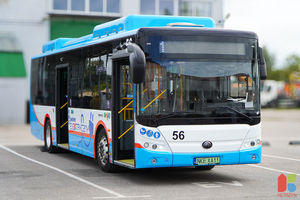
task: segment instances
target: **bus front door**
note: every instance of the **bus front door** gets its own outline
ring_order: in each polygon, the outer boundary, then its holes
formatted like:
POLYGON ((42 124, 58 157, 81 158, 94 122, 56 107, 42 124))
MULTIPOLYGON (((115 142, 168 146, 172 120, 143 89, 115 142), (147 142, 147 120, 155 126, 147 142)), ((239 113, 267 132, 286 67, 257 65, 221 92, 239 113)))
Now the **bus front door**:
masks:
POLYGON ((114 83, 113 89, 114 93, 113 102, 114 107, 113 116, 113 133, 114 155, 114 162, 118 164, 127 166, 128 167, 135 167, 134 158, 134 109, 134 85, 132 82, 129 71, 129 64, 128 60, 120 61, 114 62, 113 73, 113 85, 114 83))
POLYGON ((57 145, 60 147, 64 148, 69 149, 68 140, 68 92, 67 94, 68 88, 68 65, 60 65, 56 66, 56 95, 55 93, 56 99, 56 121, 57 141, 57 145))

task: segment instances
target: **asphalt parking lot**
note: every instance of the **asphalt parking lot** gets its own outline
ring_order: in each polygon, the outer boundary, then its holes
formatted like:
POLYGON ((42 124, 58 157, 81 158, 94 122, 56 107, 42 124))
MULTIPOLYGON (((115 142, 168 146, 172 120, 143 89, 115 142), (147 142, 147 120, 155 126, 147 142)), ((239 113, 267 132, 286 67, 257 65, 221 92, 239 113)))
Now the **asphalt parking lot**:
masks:
POLYGON ((97 166, 93 159, 70 152, 65 151, 57 154, 51 154, 40 151, 44 142, 37 140, 31 136, 29 126, 0 126, 0 199, 109 199, 279 199, 283 198, 294 199, 300 199, 300 145, 289 145, 289 141, 300 141, 300 110, 263 110, 263 139, 265 145, 263 147, 262 164, 256 165, 217 166, 212 171, 201 171, 191 168, 175 168, 136 170, 126 170, 116 173, 103 173, 97 166), (278 193, 277 188, 277 178, 281 174, 296 174, 295 191, 278 193))

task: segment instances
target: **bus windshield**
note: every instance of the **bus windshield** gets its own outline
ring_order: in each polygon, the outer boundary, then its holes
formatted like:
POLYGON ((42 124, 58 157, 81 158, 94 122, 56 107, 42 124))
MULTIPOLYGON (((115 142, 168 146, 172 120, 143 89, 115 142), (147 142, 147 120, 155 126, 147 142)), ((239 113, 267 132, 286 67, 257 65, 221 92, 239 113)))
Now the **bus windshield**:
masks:
POLYGON ((256 123, 256 118, 259 114, 258 68, 256 61, 250 60, 243 60, 235 61, 225 60, 221 61, 185 60, 167 60, 152 60, 147 62, 146 71, 146 75, 144 83, 138 86, 137 97, 138 95, 137 108, 137 120, 144 125, 154 126, 172 124, 205 124, 228 123, 244 123, 251 124, 256 123))

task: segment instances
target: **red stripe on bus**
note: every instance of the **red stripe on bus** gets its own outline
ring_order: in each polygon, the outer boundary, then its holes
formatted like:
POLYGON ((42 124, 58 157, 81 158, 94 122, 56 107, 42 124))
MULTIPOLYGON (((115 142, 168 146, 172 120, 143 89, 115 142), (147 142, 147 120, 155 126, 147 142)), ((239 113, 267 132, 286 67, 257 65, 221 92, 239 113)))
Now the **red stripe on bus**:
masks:
POLYGON ((51 119, 48 113, 45 115, 44 124, 44 126, 46 122, 46 118, 48 118, 50 122, 51 130, 52 130, 56 131, 56 127, 52 126, 51 119))
POLYGON ((135 148, 143 148, 143 146, 141 144, 137 143, 135 143, 135 148))
POLYGON ((44 120, 44 124, 42 124, 36 114, 36 112, 34 107, 32 104, 33 111, 36 118, 40 126, 42 126, 44 128, 45 123, 47 116, 50 121, 51 129, 55 131, 56 131, 56 127, 52 126, 51 119, 48 113, 46 114, 44 120))
POLYGON ((90 138, 94 139, 95 138, 94 134, 91 138, 90 136, 90 134, 86 133, 79 132, 77 131, 69 130, 69 133, 75 135, 82 136, 88 138, 90 138))

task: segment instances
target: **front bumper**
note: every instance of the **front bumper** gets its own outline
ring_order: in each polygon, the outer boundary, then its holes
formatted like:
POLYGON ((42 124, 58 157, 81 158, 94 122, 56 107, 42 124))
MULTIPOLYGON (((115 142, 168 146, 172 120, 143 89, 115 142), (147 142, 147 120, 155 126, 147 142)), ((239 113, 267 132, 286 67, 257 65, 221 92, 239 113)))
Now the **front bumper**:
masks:
POLYGON ((213 157, 220 156, 220 165, 246 164, 261 163, 261 145, 253 148, 237 151, 227 152, 205 153, 179 153, 163 152, 153 151, 143 148, 135 148, 136 160, 135 158, 136 164, 136 168, 145 168, 168 167, 186 167, 195 166, 193 162, 195 157, 213 157))

